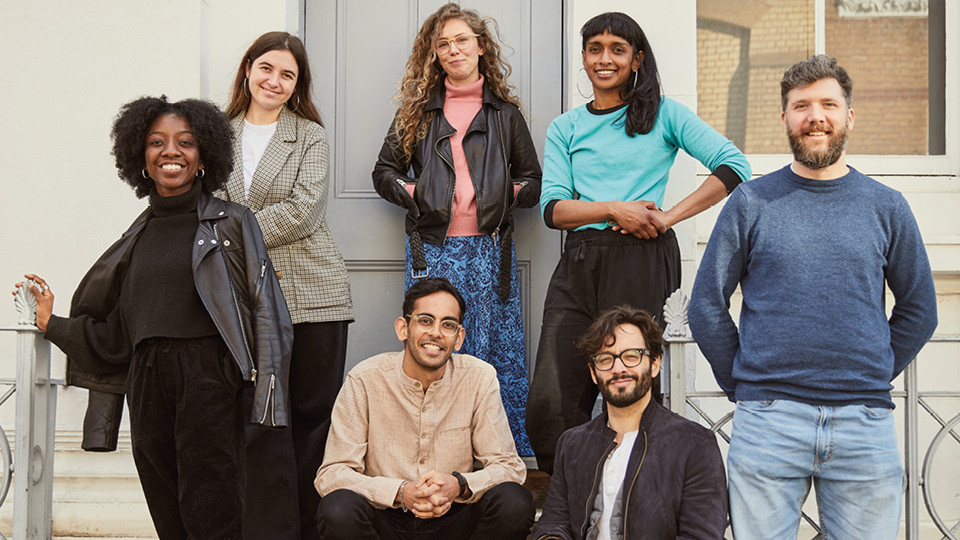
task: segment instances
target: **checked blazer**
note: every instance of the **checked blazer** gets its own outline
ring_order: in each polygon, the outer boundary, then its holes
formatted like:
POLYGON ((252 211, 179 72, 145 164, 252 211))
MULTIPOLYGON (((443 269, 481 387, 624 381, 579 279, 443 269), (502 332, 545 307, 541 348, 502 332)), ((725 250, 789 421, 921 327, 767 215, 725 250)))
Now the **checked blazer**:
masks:
POLYGON ((225 188, 215 193, 218 197, 248 206, 257 219, 272 262, 280 277, 280 285, 294 324, 310 322, 350 321, 354 318, 348 277, 342 256, 333 239, 325 219, 328 175, 328 146, 324 127, 299 116, 282 107, 277 128, 256 168, 247 201, 244 195, 241 149, 243 114, 230 120, 234 134, 233 149, 234 167, 225 188))

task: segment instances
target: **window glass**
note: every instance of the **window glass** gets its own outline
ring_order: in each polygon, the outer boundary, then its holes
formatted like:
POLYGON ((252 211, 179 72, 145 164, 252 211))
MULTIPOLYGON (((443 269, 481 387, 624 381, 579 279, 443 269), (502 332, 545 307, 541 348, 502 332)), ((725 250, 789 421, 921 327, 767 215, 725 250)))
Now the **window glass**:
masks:
POLYGON ((847 152, 854 154, 915 155, 944 154, 944 77, 943 0, 716 0, 698 0, 698 114, 748 154, 790 153, 781 123, 779 80, 787 67, 820 51, 838 59, 854 80, 853 106, 857 123, 847 152), (823 35, 824 50, 817 51, 816 38, 818 31, 823 35))

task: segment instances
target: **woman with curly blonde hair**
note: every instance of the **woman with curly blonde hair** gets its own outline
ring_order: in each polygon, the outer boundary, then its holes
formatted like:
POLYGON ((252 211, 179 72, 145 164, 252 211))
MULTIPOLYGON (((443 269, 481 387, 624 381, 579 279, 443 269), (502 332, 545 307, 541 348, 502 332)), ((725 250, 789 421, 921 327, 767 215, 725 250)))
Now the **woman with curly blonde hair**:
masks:
POLYGON ((376 191, 386 200, 407 209, 406 288, 425 276, 448 278, 466 298, 469 307, 464 322, 466 338, 461 352, 486 360, 497 369, 503 401, 520 455, 533 455, 524 428, 524 407, 528 388, 523 331, 515 251, 512 240, 513 220, 511 213, 516 207, 533 207, 539 200, 541 171, 529 130, 506 80, 511 68, 501 55, 496 22, 450 2, 426 18, 415 40, 397 96, 398 110, 384 142, 372 176, 376 191))

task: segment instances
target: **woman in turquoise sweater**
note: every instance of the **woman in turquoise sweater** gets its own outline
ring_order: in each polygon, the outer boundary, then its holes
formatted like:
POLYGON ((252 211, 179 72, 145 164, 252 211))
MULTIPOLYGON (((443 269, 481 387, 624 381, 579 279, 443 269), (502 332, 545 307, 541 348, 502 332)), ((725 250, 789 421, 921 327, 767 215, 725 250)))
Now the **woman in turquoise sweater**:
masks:
POLYGON ((672 226, 718 203, 752 173, 742 152, 680 103, 662 96, 655 58, 641 27, 630 17, 621 13, 604 13, 589 20, 581 29, 583 67, 593 87, 594 101, 557 117, 548 128, 540 203, 546 226, 567 231, 564 252, 549 284, 534 377, 527 408, 527 429, 540 469, 551 473, 555 443, 564 430, 589 420, 598 391, 588 372, 588 361, 573 345, 597 313, 619 304, 630 304, 660 317, 665 299, 680 286, 680 253, 672 226), (698 160, 712 172, 700 187, 666 212, 661 207, 671 167, 680 148, 698 160))

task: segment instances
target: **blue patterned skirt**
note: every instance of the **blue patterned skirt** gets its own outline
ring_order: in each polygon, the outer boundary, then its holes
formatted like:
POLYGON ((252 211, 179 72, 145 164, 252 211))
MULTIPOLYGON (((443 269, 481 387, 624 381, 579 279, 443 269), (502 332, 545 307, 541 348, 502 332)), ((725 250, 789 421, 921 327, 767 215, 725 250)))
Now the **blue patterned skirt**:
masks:
MULTIPOLYGON (((500 241, 484 235, 462 237, 447 237, 444 246, 424 242, 424 251, 430 277, 445 277, 458 289, 466 301, 467 309, 463 324, 466 330, 464 344, 459 352, 477 357, 493 365, 497 371, 502 400, 519 455, 532 457, 533 453, 525 428, 525 407, 528 391, 524 333, 515 249, 511 248, 510 294, 507 302, 502 302, 498 294, 500 259, 500 241)), ((409 238, 406 247, 406 268, 405 289, 413 285, 409 238)))

